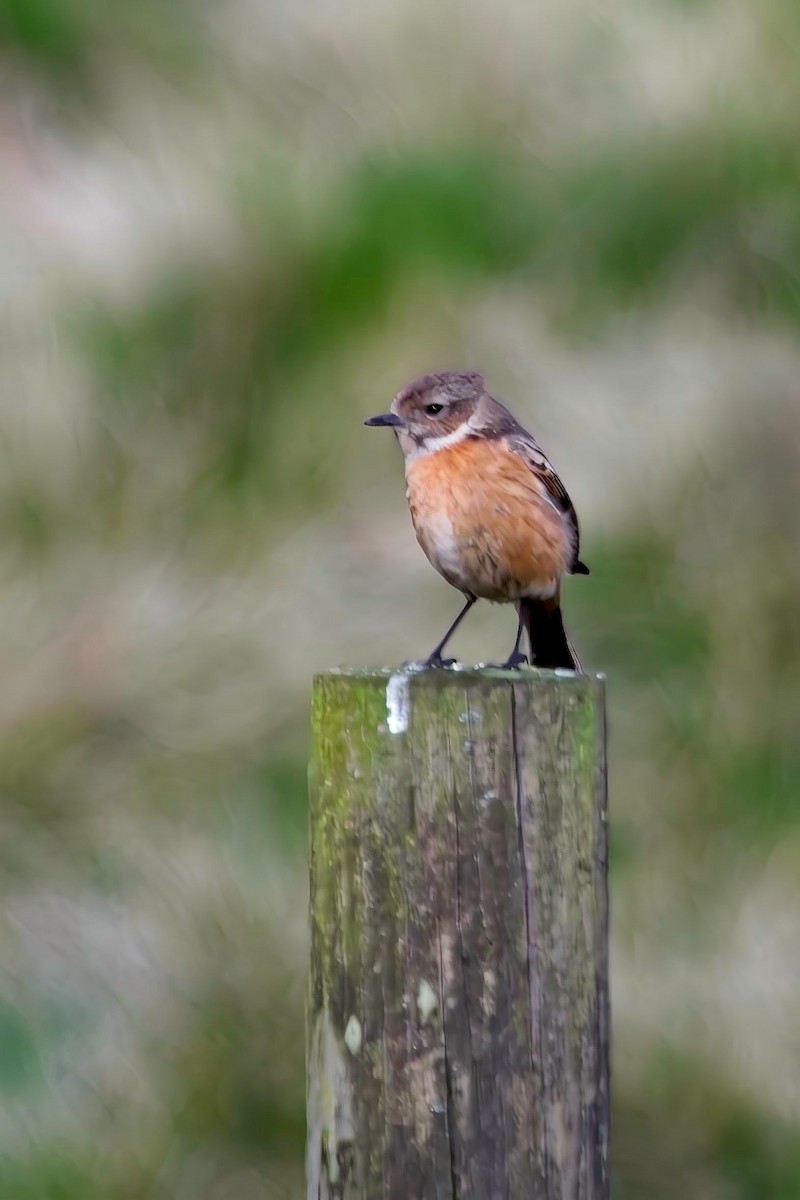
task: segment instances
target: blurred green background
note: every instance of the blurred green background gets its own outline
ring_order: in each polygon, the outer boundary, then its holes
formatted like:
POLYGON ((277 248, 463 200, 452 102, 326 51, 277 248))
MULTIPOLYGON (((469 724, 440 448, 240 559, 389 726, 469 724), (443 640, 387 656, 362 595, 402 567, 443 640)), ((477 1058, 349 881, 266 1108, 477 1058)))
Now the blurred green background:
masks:
MULTIPOLYGON (((610 675, 613 949, 613 1147, 615 1200, 796 1200, 800 1195, 800 504, 800 8, 786 0, 525 0, 229 1, 0 0, 0 523, 0 823, 0 1196, 9 1200, 293 1200, 302 1197, 306 766, 310 674, 329 665, 395 662, 427 653, 459 602, 423 559, 410 531, 395 441, 360 424, 413 375, 435 367, 478 367, 554 457, 580 512, 591 578, 568 581, 565 609, 588 664, 610 675)), ((482 605, 459 634, 455 649, 472 662, 508 652, 514 614, 482 605)))

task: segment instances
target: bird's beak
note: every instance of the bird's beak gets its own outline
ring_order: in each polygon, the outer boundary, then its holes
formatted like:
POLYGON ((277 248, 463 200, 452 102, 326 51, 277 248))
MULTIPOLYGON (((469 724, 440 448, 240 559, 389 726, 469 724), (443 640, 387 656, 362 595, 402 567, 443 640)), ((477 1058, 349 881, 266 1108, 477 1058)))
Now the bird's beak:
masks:
POLYGON ((391 427, 402 427, 404 423, 402 419, 391 411, 390 412, 374 416, 364 421, 365 426, 376 427, 386 426, 391 427))

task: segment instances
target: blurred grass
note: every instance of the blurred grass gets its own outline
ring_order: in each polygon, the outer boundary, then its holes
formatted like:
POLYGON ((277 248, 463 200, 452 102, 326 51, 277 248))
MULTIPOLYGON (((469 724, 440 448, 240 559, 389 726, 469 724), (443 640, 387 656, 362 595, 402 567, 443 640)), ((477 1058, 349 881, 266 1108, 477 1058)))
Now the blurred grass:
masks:
MULTIPOLYGON (((332 365, 350 346, 386 325, 391 298, 402 281, 435 271, 457 288, 476 280, 507 279, 545 291, 561 333, 597 337, 620 310, 674 288, 700 261, 733 320, 757 315, 793 325, 800 314, 797 304, 800 273, 800 215, 795 206, 778 227, 783 242, 770 257, 758 243, 758 225, 769 221, 776 198, 800 191, 800 150, 790 132, 713 129, 656 143, 615 147, 602 158, 533 172, 516 157, 474 146, 424 159, 398 157, 357 166, 339 193, 326 198, 310 230, 284 230, 279 212, 258 211, 258 222, 273 228, 276 245, 259 247, 256 229, 246 231, 254 252, 244 271, 237 261, 225 277, 216 269, 177 280, 132 314, 96 310, 81 317, 79 342, 95 364, 102 403, 123 408, 132 420, 172 421, 179 436, 186 421, 204 431, 185 511, 196 514, 234 494, 258 507, 302 504, 310 510, 343 485, 331 458, 322 458, 315 440, 287 447, 281 419, 321 361, 332 365)), ((346 426, 327 429, 328 439, 350 437, 346 426)), ((30 535, 41 537, 41 519, 30 522, 30 535)))
POLYGON ((188 80, 187 72, 199 68, 203 55, 200 13, 182 0, 142 0, 134 5, 108 5, 99 0, 0 0, 0 32, 7 51, 31 69, 45 85, 58 91, 65 97, 96 105, 98 100, 99 74, 112 65, 134 56, 143 70, 169 71, 179 80, 188 80))
MULTIPOLYGON (((608 673, 611 706, 615 1193, 618 1199, 786 1200, 800 1193, 798 995, 800 548, 797 409, 800 150, 794 130, 800 21, 794 5, 667 4, 549 6, 532 31, 527 8, 509 0, 491 34, 480 6, 462 5, 449 21, 397 0, 381 16, 350 3, 315 13, 236 3, 219 10, 156 0, 123 9, 86 0, 0 0, 10 115, 0 141, 7 181, 0 233, 9 256, 0 420, 4 619, 0 626, 0 812, 4 998, 0 1010, 0 1195, 22 1200, 245 1200, 302 1195, 306 708, 309 674, 331 663, 407 659, 428 642, 452 601, 419 555, 406 525, 400 467, 388 442, 365 441, 360 422, 416 371, 444 364, 479 366, 557 458, 581 513, 590 579, 569 582, 565 604, 587 661, 608 673)), ((475 659, 508 629, 503 614, 476 616, 458 646, 475 659)))

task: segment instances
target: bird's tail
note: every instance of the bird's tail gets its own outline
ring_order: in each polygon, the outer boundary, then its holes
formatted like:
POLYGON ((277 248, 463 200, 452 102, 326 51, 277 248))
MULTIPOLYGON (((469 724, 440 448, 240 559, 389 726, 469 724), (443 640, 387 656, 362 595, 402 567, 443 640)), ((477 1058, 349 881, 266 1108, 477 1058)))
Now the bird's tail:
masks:
POLYGON ((549 669, 563 668, 581 673, 583 669, 577 654, 565 630, 558 597, 546 600, 523 600, 525 620, 531 647, 531 662, 537 667, 549 669))

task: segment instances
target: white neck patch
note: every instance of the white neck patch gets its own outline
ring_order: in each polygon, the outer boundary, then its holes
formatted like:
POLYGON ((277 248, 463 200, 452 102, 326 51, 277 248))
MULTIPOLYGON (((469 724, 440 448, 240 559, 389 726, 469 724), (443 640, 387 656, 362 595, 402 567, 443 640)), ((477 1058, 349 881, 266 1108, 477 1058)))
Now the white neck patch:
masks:
POLYGON ((450 433, 436 438, 428 438, 423 445, 415 446, 414 450, 407 456, 406 462, 409 463, 460 443, 475 432, 469 421, 465 421, 450 433))

